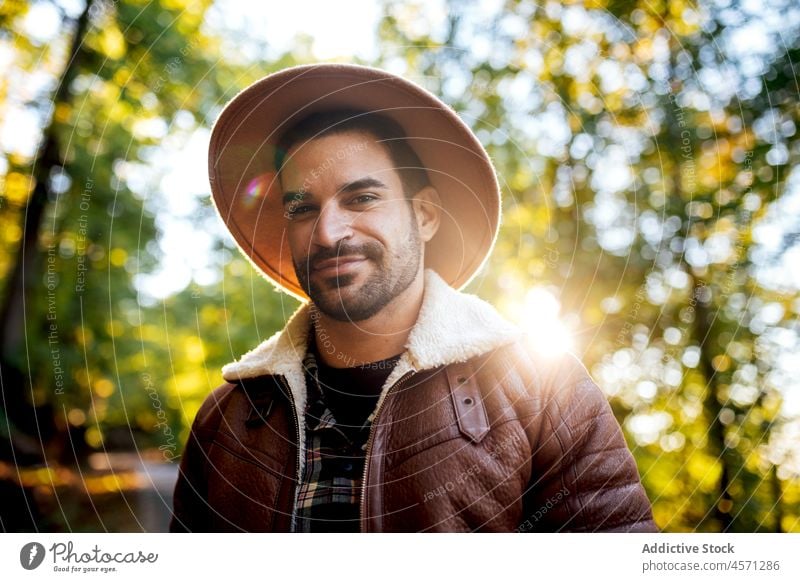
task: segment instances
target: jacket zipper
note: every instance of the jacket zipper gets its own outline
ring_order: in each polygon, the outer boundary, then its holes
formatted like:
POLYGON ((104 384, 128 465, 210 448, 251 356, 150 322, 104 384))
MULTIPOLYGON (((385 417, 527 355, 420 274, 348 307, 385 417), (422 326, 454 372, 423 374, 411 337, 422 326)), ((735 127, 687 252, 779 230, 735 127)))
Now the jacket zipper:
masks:
POLYGON ((285 387, 291 403, 292 414, 294 419, 294 423, 296 431, 296 447, 297 453, 296 478, 296 484, 292 504, 292 509, 290 523, 290 531, 294 533, 295 529, 296 507, 298 494, 302 476, 300 473, 301 457, 300 441, 301 437, 300 430, 300 424, 293 394, 284 376, 281 375, 280 378, 282 383, 285 387))
POLYGON ((380 411, 384 403, 388 398, 389 394, 399 385, 404 382, 416 372, 412 369, 406 373, 389 388, 380 404, 376 409, 375 414, 371 423, 365 450, 365 456, 364 469, 362 477, 360 506, 359 511, 359 516, 360 530, 363 534, 365 530, 364 525, 364 519, 366 500, 366 492, 367 478, 371 448, 375 426, 379 417, 380 411))

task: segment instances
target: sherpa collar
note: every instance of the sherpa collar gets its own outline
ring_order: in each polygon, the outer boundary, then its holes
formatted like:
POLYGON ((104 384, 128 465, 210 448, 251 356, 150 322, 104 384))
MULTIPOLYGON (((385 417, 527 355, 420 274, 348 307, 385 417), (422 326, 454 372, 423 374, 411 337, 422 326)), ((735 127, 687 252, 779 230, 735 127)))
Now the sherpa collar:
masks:
MULTIPOLYGON (((376 406, 377 411, 391 386, 407 373, 464 361, 514 341, 523 335, 521 330, 507 321, 488 303, 476 296, 459 292, 452 288, 433 270, 426 268, 423 299, 417 321, 409 335, 405 351, 384 384, 376 406)), ((286 379, 293 397, 296 413, 301 426, 305 426, 306 387, 302 364, 306 351, 311 318, 309 304, 304 304, 291 317, 283 329, 241 357, 239 361, 227 364, 222 369, 224 380, 231 382, 267 375, 281 375, 286 379)), ((299 436, 300 463, 298 467, 298 477, 303 474, 305 462, 305 430, 301 430, 299 436)))
MULTIPOLYGON (((417 322, 411 330, 401 362, 406 369, 422 370, 457 362, 462 362, 512 341, 521 335, 521 330, 507 321, 487 302, 475 296, 457 291, 451 287, 432 269, 426 269, 423 299, 417 322)), ((237 360, 222 367, 223 379, 232 382, 264 375, 284 375, 292 386, 292 376, 302 375, 302 360, 305 355, 311 315, 309 304, 303 304, 290 318, 284 328, 237 360)))

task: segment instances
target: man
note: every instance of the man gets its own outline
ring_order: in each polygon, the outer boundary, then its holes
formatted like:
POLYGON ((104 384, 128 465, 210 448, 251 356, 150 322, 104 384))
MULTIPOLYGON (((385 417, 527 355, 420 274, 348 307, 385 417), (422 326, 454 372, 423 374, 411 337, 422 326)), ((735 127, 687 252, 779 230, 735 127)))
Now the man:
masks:
POLYGON ((291 68, 264 78, 233 99, 214 126, 209 155, 212 190, 217 209, 245 255, 278 287, 306 301, 280 332, 222 370, 226 383, 207 397, 193 424, 175 491, 172 531, 655 531, 649 503, 620 430, 603 395, 574 356, 545 360, 528 347, 524 335, 481 299, 458 291, 476 274, 491 251, 499 223, 500 196, 494 171, 485 150, 456 114, 430 93, 399 77, 368 67, 324 64, 291 68))

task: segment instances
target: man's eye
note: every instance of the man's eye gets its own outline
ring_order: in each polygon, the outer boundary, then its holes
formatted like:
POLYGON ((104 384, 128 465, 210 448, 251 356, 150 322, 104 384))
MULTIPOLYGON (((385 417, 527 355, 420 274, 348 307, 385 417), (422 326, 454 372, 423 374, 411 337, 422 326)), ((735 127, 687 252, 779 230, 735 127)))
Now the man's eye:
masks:
POLYGON ((357 203, 364 203, 372 201, 378 198, 373 194, 361 194, 353 198, 352 202, 357 203))
POLYGON ((294 218, 306 213, 311 210, 311 206, 306 204, 307 205, 292 205, 287 208, 286 213, 287 218, 294 218))

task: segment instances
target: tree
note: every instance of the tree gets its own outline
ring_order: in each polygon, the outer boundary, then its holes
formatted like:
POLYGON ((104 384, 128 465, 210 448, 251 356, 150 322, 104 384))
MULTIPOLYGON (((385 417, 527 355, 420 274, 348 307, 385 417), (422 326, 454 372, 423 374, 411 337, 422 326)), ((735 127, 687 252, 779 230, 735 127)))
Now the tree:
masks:
MULTIPOLYGON (((204 380, 187 391, 178 374, 203 363, 208 353, 216 366, 225 355, 225 327, 217 330, 210 350, 198 336, 201 321, 223 323, 226 311, 238 312, 246 297, 235 300, 235 307, 219 305, 220 297, 207 297, 202 308, 192 314, 205 289, 195 285, 195 299, 186 293, 160 305, 154 298, 147 301, 136 281, 156 268, 162 253, 156 215, 161 184, 154 172, 164 142, 175 143, 209 127, 222 105, 238 90, 265 72, 242 65, 235 52, 220 54, 221 41, 202 28, 210 1, 149 3, 89 1, 74 15, 57 0, 3 5, 0 41, 14 53, 14 71, 2 85, 2 106, 12 117, 34 113, 42 138, 36 151, 26 155, 12 149, 2 152, 0 214, 3 234, 0 261, 3 301, 0 313, 0 366, 3 400, 0 404, 2 459, 22 467, 30 463, 84 463, 90 451, 153 446, 163 448, 167 460, 180 454, 187 414, 191 416, 213 380, 195 372, 192 378, 204 380), (37 38, 25 18, 34 11, 57 17, 63 25, 48 39, 37 38), (11 98, 38 76, 47 78, 23 103, 11 98)), ((257 315, 259 321, 280 319, 276 294, 267 287, 258 293, 266 312, 257 315)), ((229 337, 230 349, 240 355, 252 342, 251 327, 229 337)), ((215 218, 209 203, 191 218, 198 229, 215 218)), ((230 242, 215 239, 218 259, 231 263, 230 242)), ((234 286, 245 279, 232 262, 227 273, 236 272, 234 286)), ((51 475, 48 487, 65 485, 51 475)), ((278 58, 273 66, 285 66, 290 58, 278 58)))

